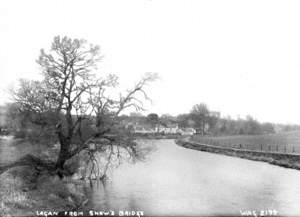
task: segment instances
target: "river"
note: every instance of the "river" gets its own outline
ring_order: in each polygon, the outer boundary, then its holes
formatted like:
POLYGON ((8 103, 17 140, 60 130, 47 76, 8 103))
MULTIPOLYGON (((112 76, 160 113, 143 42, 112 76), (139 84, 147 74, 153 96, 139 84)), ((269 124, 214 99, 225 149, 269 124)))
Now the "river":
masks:
MULTIPOLYGON (((256 211, 257 215, 261 210, 275 210, 281 215, 300 215, 300 171, 278 167, 263 162, 259 162, 193 150, 184 148, 175 144, 174 140, 155 140, 145 142, 151 146, 155 147, 153 152, 148 156, 146 161, 133 164, 125 163, 113 171, 110 180, 105 183, 95 181, 89 198, 95 211, 108 210, 114 210, 143 211, 145 215, 204 215, 240 215, 242 211, 256 211)), ((0 163, 15 159, 30 150, 26 148, 11 146, 12 138, 1 139, 0 152, 0 163)))
POLYGON ((175 144, 174 140, 159 140, 150 142, 156 147, 156 151, 149 156, 147 161, 134 164, 125 164, 114 170, 110 181, 104 185, 99 182, 94 185, 91 199, 96 210, 141 210, 147 215, 219 215, 223 214, 230 215, 241 215, 241 211, 254 211, 259 215, 261 211, 268 210, 277 211, 279 215, 293 215, 300 214, 300 171, 273 166, 266 163, 197 151, 181 147, 175 144))

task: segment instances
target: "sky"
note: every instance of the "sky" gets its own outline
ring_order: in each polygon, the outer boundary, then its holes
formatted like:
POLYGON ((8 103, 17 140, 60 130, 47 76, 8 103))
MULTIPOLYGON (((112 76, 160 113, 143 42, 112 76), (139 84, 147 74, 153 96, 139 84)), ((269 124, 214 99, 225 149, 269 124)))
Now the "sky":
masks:
POLYGON ((10 100, 6 89, 16 84, 18 78, 40 79, 39 68, 36 62, 41 48, 49 49, 54 36, 58 35, 85 39, 91 43, 100 45, 103 58, 96 73, 114 73, 120 77, 121 88, 130 87, 147 72, 154 72, 159 74, 160 79, 152 84, 147 91, 153 102, 145 105, 147 113, 154 112, 160 114, 168 113, 172 115, 189 112, 194 104, 205 102, 211 110, 220 111, 222 116, 243 117, 249 114, 258 120, 265 122, 300 124, 300 1, 255 0, 249 1, 238 1, 157 0, 39 0, 2 0, 0 6, 0 95, 0 105, 10 100))

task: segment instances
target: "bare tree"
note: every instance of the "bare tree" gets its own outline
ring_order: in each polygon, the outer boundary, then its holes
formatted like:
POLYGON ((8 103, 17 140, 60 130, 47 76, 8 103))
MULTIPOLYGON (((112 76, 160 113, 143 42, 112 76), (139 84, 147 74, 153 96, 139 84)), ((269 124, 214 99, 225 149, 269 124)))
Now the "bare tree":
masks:
POLYGON ((97 64, 101 59, 99 47, 89 44, 84 40, 73 39, 66 37, 55 37, 50 50, 47 52, 42 49, 39 58, 37 62, 40 66, 44 79, 41 81, 25 81, 21 82, 20 88, 13 93, 14 98, 22 110, 29 110, 37 113, 54 112, 57 118, 56 127, 56 132, 58 140, 60 144, 60 150, 54 168, 59 175, 63 176, 65 162, 83 150, 88 149, 92 146, 94 147, 90 153, 91 159, 93 159, 93 153, 103 151, 104 147, 110 147, 111 153, 114 145, 122 148, 128 152, 131 156, 137 155, 136 146, 131 135, 127 133, 125 128, 119 125, 117 118, 121 112, 130 107, 140 110, 143 110, 143 99, 149 99, 144 89, 148 84, 156 79, 157 75, 150 73, 146 74, 133 88, 128 90, 125 94, 120 94, 118 98, 112 98, 109 93, 109 90, 115 88, 118 84, 118 80, 115 75, 111 75, 104 77, 100 77, 95 74, 97 68, 97 64), (89 131, 83 132, 87 127, 89 131))

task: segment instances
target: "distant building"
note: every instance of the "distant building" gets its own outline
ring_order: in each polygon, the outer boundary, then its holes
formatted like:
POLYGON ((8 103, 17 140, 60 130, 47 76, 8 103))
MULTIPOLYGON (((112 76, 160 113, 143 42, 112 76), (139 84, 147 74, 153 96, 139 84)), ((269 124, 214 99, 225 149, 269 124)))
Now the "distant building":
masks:
POLYGON ((193 128, 182 128, 184 129, 180 129, 180 134, 183 135, 192 135, 196 134, 196 130, 193 128))
POLYGON ((156 132, 158 133, 171 134, 175 134, 180 133, 180 128, 179 130, 178 124, 170 124, 164 125, 158 124, 155 129, 156 132))
POLYGON ((179 128, 179 125, 176 123, 161 124, 157 124, 154 128, 149 124, 143 124, 135 122, 127 122, 125 125, 127 129, 130 129, 133 133, 142 134, 152 134, 156 133, 165 134, 175 134, 188 135, 192 135, 196 133, 196 131, 195 129, 190 127, 188 128, 179 128))

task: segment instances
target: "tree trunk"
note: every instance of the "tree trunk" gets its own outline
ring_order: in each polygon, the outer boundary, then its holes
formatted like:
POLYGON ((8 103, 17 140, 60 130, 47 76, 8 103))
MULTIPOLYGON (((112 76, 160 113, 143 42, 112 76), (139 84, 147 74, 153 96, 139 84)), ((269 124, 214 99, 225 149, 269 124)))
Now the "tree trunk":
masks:
POLYGON ((67 160, 65 156, 66 156, 61 150, 58 157, 58 158, 56 162, 56 168, 62 170, 63 170, 64 166, 64 165, 66 161, 67 160))
POLYGON ((70 153, 69 154, 70 150, 70 139, 66 138, 59 138, 60 144, 60 150, 59 155, 57 161, 57 168, 63 169, 64 164, 66 160, 68 160, 70 153))
POLYGON ((64 170, 64 165, 65 163, 68 159, 68 153, 64 147, 63 149, 64 145, 62 144, 61 143, 61 147, 58 158, 57 159, 55 167, 58 175, 61 178, 63 178, 64 170))
POLYGON ((58 137, 60 145, 60 150, 56 163, 56 168, 59 176, 62 177, 63 175, 64 165, 66 161, 70 158, 70 147, 71 141, 70 137, 66 137, 63 133, 63 131, 61 125, 58 125, 57 130, 58 137))

